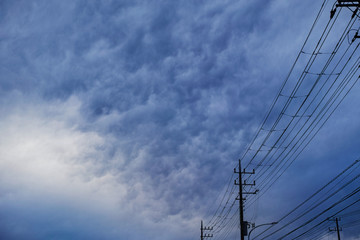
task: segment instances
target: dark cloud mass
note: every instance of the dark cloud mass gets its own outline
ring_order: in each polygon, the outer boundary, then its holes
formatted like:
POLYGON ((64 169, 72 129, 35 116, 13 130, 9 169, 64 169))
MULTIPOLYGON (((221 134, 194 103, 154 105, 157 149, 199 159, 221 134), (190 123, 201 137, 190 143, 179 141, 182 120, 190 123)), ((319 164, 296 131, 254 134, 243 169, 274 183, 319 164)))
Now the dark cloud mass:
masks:
MULTIPOLYGON (((0 139, 1 162, 0 167, 0 239, 144 239, 193 239, 198 237, 199 222, 212 205, 231 173, 236 161, 255 132, 293 61, 320 5, 311 1, 284 2, 279 0, 268 1, 112 1, 0 1, 0 103, 2 114, 0 126, 3 133, 0 139)), ((325 130, 299 161, 299 166, 290 169, 287 178, 294 182, 300 182, 298 169, 310 171, 311 181, 316 182, 320 175, 314 170, 324 168, 324 160, 332 155, 350 162, 356 158, 358 123, 349 119, 360 115, 359 110, 348 107, 359 98, 354 94, 345 101, 340 111, 328 125, 332 131, 325 130), (332 128, 337 124, 344 127, 343 131, 332 128)), ((331 163, 324 177, 336 175, 339 164, 331 163)), ((267 219, 274 212, 267 210, 259 214, 259 219, 267 219)), ((280 189, 294 193, 288 182, 282 182, 280 189)), ((287 198, 282 196, 273 200, 277 204, 287 198)), ((353 92, 359 92, 358 86, 353 92)))

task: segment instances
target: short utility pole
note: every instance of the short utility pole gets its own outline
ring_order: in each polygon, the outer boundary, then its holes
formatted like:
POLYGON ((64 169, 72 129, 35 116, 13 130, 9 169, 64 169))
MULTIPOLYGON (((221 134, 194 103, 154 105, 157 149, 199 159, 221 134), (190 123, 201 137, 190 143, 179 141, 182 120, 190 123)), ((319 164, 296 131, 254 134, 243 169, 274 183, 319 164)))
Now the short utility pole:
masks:
POLYGON ((338 221, 340 220, 342 220, 336 217, 335 219, 330 219, 330 221, 335 221, 336 223, 336 227, 334 228, 329 228, 329 231, 335 231, 337 232, 338 240, 341 240, 340 235, 340 231, 342 231, 342 228, 339 228, 339 224, 338 221))
POLYGON ((236 179, 234 184, 239 186, 239 191, 238 195, 236 199, 237 200, 239 201, 239 208, 240 228, 240 240, 245 240, 244 237, 247 236, 247 228, 248 222, 244 220, 244 201, 243 194, 255 194, 259 191, 257 190, 254 192, 244 192, 243 190, 243 186, 255 186, 255 181, 251 184, 246 183, 246 181, 242 182, 242 175, 249 174, 255 174, 254 168, 252 172, 247 172, 241 168, 241 160, 239 160, 239 169, 234 168, 234 173, 238 173, 238 181, 237 183, 236 179))
POLYGON ((203 239, 213 237, 213 234, 207 234, 205 233, 204 235, 204 231, 209 231, 213 230, 213 227, 203 227, 203 222, 201 219, 201 229, 200 227, 201 233, 201 240, 205 240, 203 239))

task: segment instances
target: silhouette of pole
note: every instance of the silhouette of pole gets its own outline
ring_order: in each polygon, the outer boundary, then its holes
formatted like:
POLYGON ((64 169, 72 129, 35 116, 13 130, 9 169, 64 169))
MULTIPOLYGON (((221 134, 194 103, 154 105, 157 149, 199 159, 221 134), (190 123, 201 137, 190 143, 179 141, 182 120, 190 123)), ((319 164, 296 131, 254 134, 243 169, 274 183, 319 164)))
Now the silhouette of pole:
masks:
POLYGON ((237 200, 239 201, 239 208, 240 228, 240 240, 244 240, 245 236, 247 236, 247 226, 248 222, 244 221, 244 201, 243 194, 255 194, 259 191, 251 192, 243 191, 243 186, 255 186, 255 182, 250 184, 242 181, 242 175, 245 174, 255 174, 254 168, 252 172, 246 172, 244 168, 243 172, 241 166, 241 161, 239 158, 239 167, 238 172, 235 167, 234 169, 234 173, 238 173, 238 181, 237 183, 235 178, 234 184, 239 186, 239 194, 236 199, 237 200))
POLYGON ((337 231, 338 240, 342 240, 340 238, 340 231, 338 222, 338 218, 335 219, 336 223, 336 227, 337 231))
POLYGON ((244 230, 244 225, 243 208, 243 196, 242 189, 243 191, 242 182, 241 165, 241 161, 239 158, 239 199, 240 197, 239 202, 240 220, 240 239, 243 240, 244 240, 244 235, 245 237, 244 230))

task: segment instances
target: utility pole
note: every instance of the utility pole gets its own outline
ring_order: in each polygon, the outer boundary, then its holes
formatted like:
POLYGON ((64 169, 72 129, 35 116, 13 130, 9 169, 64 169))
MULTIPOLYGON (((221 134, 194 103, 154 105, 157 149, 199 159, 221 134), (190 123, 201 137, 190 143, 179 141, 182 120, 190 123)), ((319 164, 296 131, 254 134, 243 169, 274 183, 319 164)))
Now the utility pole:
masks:
POLYGON ((330 221, 334 221, 336 222, 336 227, 334 228, 329 228, 329 231, 337 231, 338 240, 341 240, 340 235, 340 231, 343 231, 341 230, 343 229, 339 228, 339 224, 338 221, 340 220, 342 220, 336 217, 335 220, 334 219, 330 219, 330 221))
POLYGON ((354 1, 342 0, 337 0, 337 4, 335 6, 330 12, 330 19, 332 19, 335 15, 337 7, 338 8, 340 8, 345 7, 350 9, 353 13, 352 18, 354 18, 357 14, 358 10, 360 7, 360 1, 358 0, 354 1), (353 10, 350 8, 352 7, 356 8, 353 10))
POLYGON ((235 199, 239 201, 239 208, 240 228, 240 240, 244 240, 244 237, 247 236, 247 228, 248 222, 244 221, 244 201, 243 194, 255 194, 259 191, 257 190, 254 192, 243 192, 243 186, 255 186, 255 181, 251 184, 246 183, 246 181, 242 182, 242 175, 249 174, 255 174, 254 168, 252 172, 246 172, 244 168, 243 172, 241 166, 241 161, 239 158, 239 167, 238 172, 235 167, 234 169, 234 173, 238 173, 238 178, 239 182, 235 182, 237 181, 235 180, 234 184, 239 186, 239 190, 238 197, 235 199))
POLYGON ((336 227, 338 238, 338 240, 340 240, 340 233, 339 229, 338 218, 336 218, 336 227))
POLYGON ((205 240, 203 239, 213 237, 213 234, 207 234, 205 233, 204 235, 204 231, 209 230, 209 231, 214 229, 212 228, 214 227, 203 227, 203 222, 201 219, 201 229, 200 227, 201 233, 201 240, 205 240))

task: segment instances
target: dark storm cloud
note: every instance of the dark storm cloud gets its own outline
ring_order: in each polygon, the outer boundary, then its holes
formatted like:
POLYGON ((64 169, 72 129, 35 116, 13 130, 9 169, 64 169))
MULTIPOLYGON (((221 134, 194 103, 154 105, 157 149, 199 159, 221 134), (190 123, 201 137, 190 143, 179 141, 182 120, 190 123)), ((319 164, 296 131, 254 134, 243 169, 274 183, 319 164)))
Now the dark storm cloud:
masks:
MULTIPOLYGON (((148 233, 157 231, 149 222, 164 223, 172 217, 193 223, 207 209, 206 205, 222 187, 237 158, 258 125, 283 76, 290 65, 288 59, 295 55, 313 17, 314 11, 302 12, 307 6, 277 1, 262 2, 206 1, 113 1, 22 1, 16 2, 4 1, 1 8, 0 27, 1 100, 2 108, 11 108, 7 99, 25 99, 19 103, 47 109, 44 105, 51 105, 65 111, 59 102, 71 107, 74 103, 73 98, 77 98, 79 115, 64 117, 49 114, 45 118, 70 121, 77 134, 95 132, 105 141, 93 147, 101 154, 75 161, 95 164, 90 173, 99 178, 112 173, 118 183, 126 185, 127 190, 123 197, 130 203, 124 207, 133 210, 129 225, 143 218, 144 230, 128 237, 126 231, 115 232, 109 238, 139 239, 148 233), (298 22, 299 29, 292 29, 293 22, 298 22)), ((57 219, 72 219, 71 213, 49 222, 34 223, 25 231, 28 236, 40 226, 47 228, 49 233, 39 233, 37 239, 45 239, 52 234, 69 239, 84 237, 85 230, 93 227, 85 224, 74 228, 54 228, 57 219)), ((14 229, 8 225, 3 233, 12 236, 14 229)), ((100 231, 106 231, 110 220, 106 219, 100 231)), ((152 239, 169 239, 152 233, 152 239)), ((181 231, 175 225, 169 232, 181 231)), ((47 212, 58 212, 54 210, 43 209, 45 217, 47 212)), ((184 238, 191 239, 192 233, 187 233, 184 238)), ((14 222, 21 217, 13 216, 14 222)), ((11 211, 5 217, 10 218, 11 211)))

